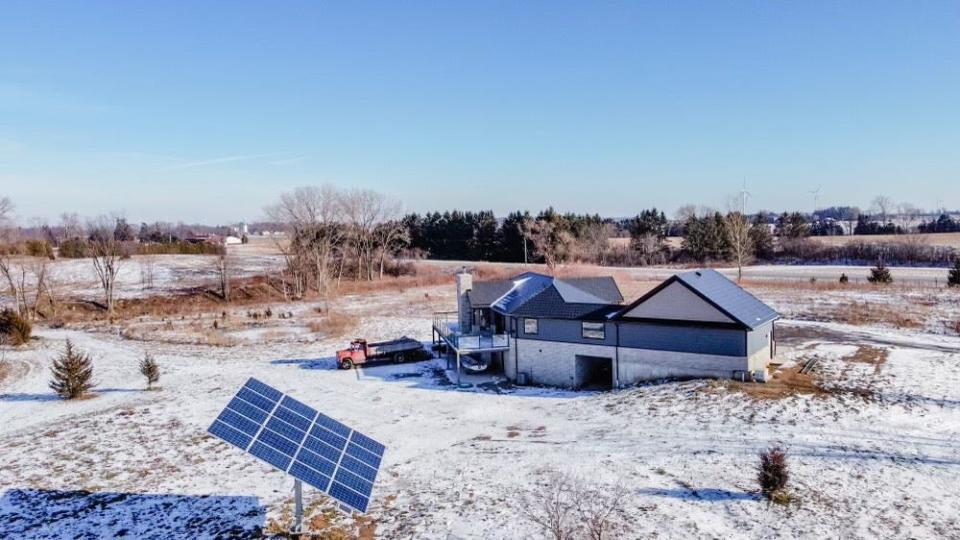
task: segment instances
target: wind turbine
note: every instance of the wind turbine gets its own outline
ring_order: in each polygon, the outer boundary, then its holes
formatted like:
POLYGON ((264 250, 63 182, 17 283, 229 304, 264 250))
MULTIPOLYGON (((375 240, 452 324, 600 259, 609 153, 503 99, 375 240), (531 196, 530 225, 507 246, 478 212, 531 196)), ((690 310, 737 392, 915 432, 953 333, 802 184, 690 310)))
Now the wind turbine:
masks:
POLYGON ((752 195, 746 188, 746 183, 744 177, 742 189, 740 190, 741 206, 741 214, 745 216, 745 209, 746 199, 752 195))
POLYGON ((813 208, 813 215, 815 215, 817 211, 819 204, 819 197, 822 185, 818 185, 817 189, 808 191, 812 194, 814 203, 813 208))

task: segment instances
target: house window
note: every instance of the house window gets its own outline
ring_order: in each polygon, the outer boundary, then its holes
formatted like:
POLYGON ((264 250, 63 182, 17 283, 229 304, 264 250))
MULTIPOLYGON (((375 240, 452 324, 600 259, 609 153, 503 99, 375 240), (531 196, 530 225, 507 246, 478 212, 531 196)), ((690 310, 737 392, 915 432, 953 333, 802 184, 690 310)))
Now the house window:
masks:
POLYGON ((538 319, 526 318, 524 320, 524 334, 538 334, 538 319))
POLYGON ((605 339, 605 327, 604 323, 590 322, 582 322, 582 337, 589 339, 597 339, 601 340, 605 339))

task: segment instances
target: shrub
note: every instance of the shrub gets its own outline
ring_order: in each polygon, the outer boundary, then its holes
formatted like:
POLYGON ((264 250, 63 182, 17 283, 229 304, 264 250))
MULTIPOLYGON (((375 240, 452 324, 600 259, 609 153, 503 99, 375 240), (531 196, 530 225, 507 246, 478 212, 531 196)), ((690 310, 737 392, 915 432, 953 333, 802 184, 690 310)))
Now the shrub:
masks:
POLYGON ((948 278, 947 282, 950 287, 960 287, 960 256, 954 261, 954 267, 950 270, 948 274, 948 278))
POLYGON ((786 452, 779 446, 774 446, 760 453, 760 464, 758 470, 758 481, 760 485, 762 495, 772 502, 782 502, 786 500, 786 489, 789 477, 786 458, 786 452))
POLYGON ((45 240, 28 240, 25 245, 25 251, 27 255, 35 257, 42 257, 50 259, 54 259, 54 255, 51 245, 45 240))
POLYGON ((844 273, 842 273, 839 279, 839 283, 842 284, 847 284, 849 281, 849 277, 844 273))
POLYGON ((160 374, 158 365, 154 357, 148 352, 143 354, 144 355, 140 363, 140 371, 147 381, 148 389, 152 388, 152 385, 158 382, 160 374))
POLYGON ((892 275, 882 259, 880 259, 875 267, 871 269, 871 275, 867 278, 870 283, 881 284, 889 284, 893 282, 892 275))
POLYGON ((6 340, 10 345, 17 346, 23 345, 29 342, 32 332, 32 326, 30 322, 20 316, 15 312, 6 308, 0 314, 0 334, 4 335, 6 340))
POLYGON ((51 370, 53 375, 49 385, 62 399, 74 399, 82 396, 96 385, 92 380, 93 372, 92 358, 87 354, 75 348, 69 338, 66 342, 64 351, 55 359, 51 370))
POLYGON ((64 240, 59 246, 58 255, 63 258, 84 258, 88 256, 88 251, 86 243, 82 240, 78 238, 64 240))

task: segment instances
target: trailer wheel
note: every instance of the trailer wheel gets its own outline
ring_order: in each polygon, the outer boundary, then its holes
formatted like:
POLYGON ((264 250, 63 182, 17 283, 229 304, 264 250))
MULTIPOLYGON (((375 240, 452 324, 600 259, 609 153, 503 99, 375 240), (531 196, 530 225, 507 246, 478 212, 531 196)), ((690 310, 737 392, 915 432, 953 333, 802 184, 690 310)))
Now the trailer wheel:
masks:
POLYGON ((340 365, 341 369, 348 370, 353 368, 354 366, 353 361, 349 359, 345 359, 343 360, 342 360, 340 365))
POLYGON ((404 362, 405 361, 405 357, 403 353, 397 353, 393 358, 395 363, 399 364, 404 362))

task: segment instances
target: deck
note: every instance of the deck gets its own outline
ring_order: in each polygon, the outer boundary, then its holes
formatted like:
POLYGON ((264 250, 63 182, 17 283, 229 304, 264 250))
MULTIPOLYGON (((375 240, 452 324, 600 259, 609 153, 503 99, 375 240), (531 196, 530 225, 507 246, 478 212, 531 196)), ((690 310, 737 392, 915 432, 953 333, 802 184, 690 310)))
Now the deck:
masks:
POLYGON ((433 316, 433 329, 441 339, 457 352, 461 354, 469 354, 483 352, 492 352, 509 350, 510 345, 510 337, 507 333, 499 334, 485 331, 461 332, 459 326, 457 312, 435 312, 433 316))

